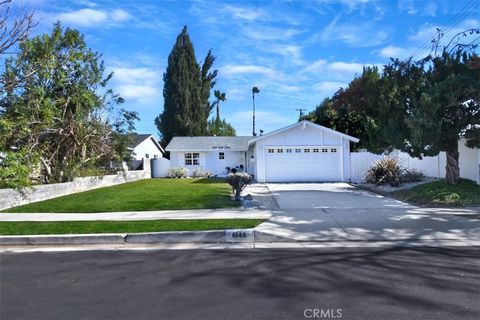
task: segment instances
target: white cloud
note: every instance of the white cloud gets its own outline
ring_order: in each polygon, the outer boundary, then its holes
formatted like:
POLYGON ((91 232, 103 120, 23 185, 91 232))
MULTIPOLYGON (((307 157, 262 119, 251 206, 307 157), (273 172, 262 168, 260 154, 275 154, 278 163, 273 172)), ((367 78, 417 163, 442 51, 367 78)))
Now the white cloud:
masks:
POLYGON ((324 97, 331 96, 342 87, 343 87, 347 84, 341 82, 325 81, 313 85, 313 89, 321 96, 324 97))
POLYGON ((253 25, 255 26, 242 26, 242 34, 247 37, 255 40, 259 40, 263 41, 268 40, 285 40, 293 37, 303 33, 303 31, 295 28, 280 28, 276 27, 253 25))
POLYGON ((242 74, 259 74, 263 75, 267 77, 273 77, 275 76, 275 72, 273 69, 266 67, 254 65, 224 65, 226 66, 222 67, 220 73, 227 76, 242 74))
POLYGON ((337 17, 320 32, 315 34, 306 41, 312 43, 319 43, 317 42, 328 44, 335 40, 341 41, 353 47, 367 47, 379 45, 385 42, 389 37, 389 31, 385 26, 379 27, 371 21, 358 23, 339 23, 339 17, 337 17))
POLYGON ((254 21, 269 16, 262 10, 257 8, 255 9, 245 7, 241 7, 230 5, 225 5, 223 9, 226 12, 232 15, 233 15, 233 17, 241 20, 254 21))
POLYGON ((363 70, 364 64, 352 62, 344 62, 340 61, 330 62, 320 59, 303 68, 301 73, 320 73, 325 72, 331 77, 335 76, 338 77, 350 77, 357 73, 361 72, 363 70))
POLYGON ((120 9, 116 9, 115 11, 114 9, 111 15, 111 19, 116 22, 120 22, 128 20, 132 17, 131 16, 127 11, 120 9))
POLYGON ((90 26, 98 24, 107 21, 108 15, 104 11, 93 9, 87 8, 85 9, 81 9, 77 11, 66 12, 56 15, 56 19, 66 23, 69 23, 80 26, 90 26))
POLYGON ((85 27, 95 27, 101 24, 106 24, 123 22, 131 18, 130 14, 124 10, 120 9, 116 9, 111 11, 108 11, 90 8, 85 8, 79 10, 61 13, 54 16, 54 20, 59 20, 65 23, 85 27))
POLYGON ((425 6, 423 10, 423 13, 426 15, 434 17, 436 16, 436 14, 438 7, 436 3, 434 2, 428 2, 425 6))
POLYGON ((109 68, 115 73, 112 79, 112 83, 121 96, 125 98, 127 102, 131 102, 131 100, 143 102, 150 102, 154 101, 159 97, 161 89, 161 79, 162 71, 147 67, 130 67, 122 66, 117 63, 116 65, 109 68))

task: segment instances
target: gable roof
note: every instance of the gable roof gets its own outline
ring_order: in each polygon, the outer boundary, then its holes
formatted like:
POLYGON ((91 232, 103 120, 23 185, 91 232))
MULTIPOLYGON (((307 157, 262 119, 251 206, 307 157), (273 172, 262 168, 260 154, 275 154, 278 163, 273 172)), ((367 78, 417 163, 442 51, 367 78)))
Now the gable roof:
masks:
POLYGON ((249 141, 253 138, 250 136, 203 136, 187 137, 174 137, 164 150, 171 151, 214 151, 219 150, 242 151, 247 151, 248 149, 249 141))
POLYGON ((299 122, 298 122, 286 127, 276 130, 264 135, 253 138, 249 141, 249 144, 277 134, 299 126, 308 126, 322 130, 330 133, 336 135, 340 136, 355 143, 359 142, 359 139, 345 134, 326 127, 319 125, 307 120, 303 120, 299 122))
POLYGON ((155 145, 162 153, 162 154, 166 152, 164 150, 159 143, 154 137, 152 134, 140 134, 134 133, 133 135, 133 139, 132 143, 128 146, 129 149, 133 149, 139 145, 143 142, 148 139, 151 139, 152 141, 155 145))

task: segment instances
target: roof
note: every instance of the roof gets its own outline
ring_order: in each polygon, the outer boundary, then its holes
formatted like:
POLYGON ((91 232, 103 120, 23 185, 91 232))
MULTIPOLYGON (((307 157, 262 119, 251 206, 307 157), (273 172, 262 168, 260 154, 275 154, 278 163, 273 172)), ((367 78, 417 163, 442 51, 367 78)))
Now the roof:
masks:
POLYGON ((163 154, 165 152, 159 143, 152 134, 139 134, 135 133, 132 135, 133 139, 132 143, 128 146, 129 149, 133 149, 139 145, 143 142, 148 139, 151 139, 152 141, 163 154))
POLYGON ((243 151, 248 150, 249 141, 254 137, 248 136, 197 136, 195 137, 174 137, 164 150, 171 151, 205 151, 220 150, 243 151))
POLYGON ((346 139, 356 143, 359 142, 359 139, 342 133, 334 130, 314 123, 307 120, 302 120, 302 121, 295 123, 291 125, 274 131, 267 134, 250 139, 249 144, 263 139, 274 135, 288 130, 298 126, 310 126, 314 128, 320 129, 333 134, 336 135, 340 136, 346 139))

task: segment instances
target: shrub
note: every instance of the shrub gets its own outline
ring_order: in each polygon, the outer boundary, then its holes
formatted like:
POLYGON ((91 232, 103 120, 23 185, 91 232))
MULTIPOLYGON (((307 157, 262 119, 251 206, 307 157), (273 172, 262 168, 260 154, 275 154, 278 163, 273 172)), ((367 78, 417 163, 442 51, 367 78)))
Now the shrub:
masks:
POLYGON ((424 174, 420 171, 415 169, 412 169, 410 170, 407 169, 403 171, 400 177, 400 181, 403 183, 404 182, 406 183, 411 182, 415 182, 420 181, 424 178, 424 174))
POLYGON ((377 161, 376 160, 368 170, 365 178, 367 182, 379 185, 382 184, 389 184, 392 186, 398 186, 400 183, 400 177, 402 173, 402 169, 399 162, 398 158, 385 157, 377 161))
POLYGON ((233 193, 236 201, 240 201, 240 196, 245 187, 253 181, 253 176, 243 172, 239 172, 241 173, 231 173, 227 175, 226 179, 230 186, 232 186, 233 193))
POLYGON ((209 171, 201 168, 197 169, 194 169, 192 173, 192 177, 195 178, 208 178, 212 176, 212 172, 209 171))
POLYGON ((173 167, 175 168, 170 168, 167 172, 167 177, 172 178, 186 178, 188 174, 188 169, 181 167, 173 167))
POLYGON ((31 167, 25 162, 25 158, 23 154, 19 152, 8 152, 4 153, 0 152, 0 188, 20 188, 30 186, 31 182, 29 177, 32 171, 31 167))

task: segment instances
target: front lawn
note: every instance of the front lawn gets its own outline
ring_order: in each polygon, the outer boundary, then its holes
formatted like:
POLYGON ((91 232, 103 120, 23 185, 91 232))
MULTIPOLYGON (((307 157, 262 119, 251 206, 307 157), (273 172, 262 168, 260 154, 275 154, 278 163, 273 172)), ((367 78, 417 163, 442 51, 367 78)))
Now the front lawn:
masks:
POLYGON ((403 190, 392 192, 392 195, 408 202, 421 205, 448 206, 471 206, 480 205, 480 185, 475 184, 472 180, 460 179, 459 184, 455 186, 449 185, 443 180, 436 181, 416 186, 408 190, 403 190))
POLYGON ((105 233, 127 233, 150 232, 177 231, 191 231, 214 230, 234 229, 253 228, 264 220, 255 219, 208 219, 204 220, 156 220, 122 221, 77 221, 45 222, 0 222, 0 235, 34 235, 57 234, 82 234, 105 233))
POLYGON ((180 209, 200 209, 234 207, 239 205, 230 199, 231 188, 224 180, 216 179, 147 179, 114 186, 96 189, 21 206, 4 210, 6 212, 40 212, 81 213, 127 211, 171 210, 180 209))

